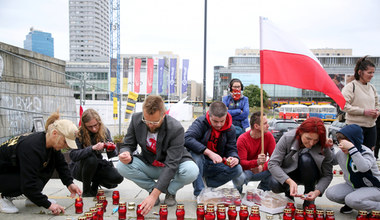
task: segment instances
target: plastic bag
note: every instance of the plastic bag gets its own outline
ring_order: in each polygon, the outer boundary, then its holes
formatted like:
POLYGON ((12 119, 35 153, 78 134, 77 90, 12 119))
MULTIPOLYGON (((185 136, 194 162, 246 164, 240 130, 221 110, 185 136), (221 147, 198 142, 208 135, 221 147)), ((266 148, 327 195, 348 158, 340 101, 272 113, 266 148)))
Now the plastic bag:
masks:
POLYGON ((237 206, 241 206, 241 198, 240 194, 237 189, 231 188, 217 188, 207 187, 202 190, 197 199, 197 202, 207 204, 211 203, 215 205, 219 204, 223 204, 226 206, 233 204, 237 206))
POLYGON ((258 205, 260 209, 260 211, 266 212, 271 214, 275 214, 283 212, 283 211, 286 206, 288 202, 294 202, 290 200, 282 193, 283 194, 276 194, 271 191, 265 191, 258 189, 254 189, 252 190, 247 190, 247 192, 243 198, 242 201, 244 205, 251 206, 258 205))

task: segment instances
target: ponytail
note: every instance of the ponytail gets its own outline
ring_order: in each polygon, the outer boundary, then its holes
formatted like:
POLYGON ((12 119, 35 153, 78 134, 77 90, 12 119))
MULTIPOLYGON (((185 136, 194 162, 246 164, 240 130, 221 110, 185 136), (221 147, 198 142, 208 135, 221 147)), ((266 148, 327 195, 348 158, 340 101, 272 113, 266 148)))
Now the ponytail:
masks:
POLYGON ((374 63, 366 57, 368 57, 368 55, 357 60, 356 65, 354 69, 354 76, 356 80, 358 80, 360 79, 359 70, 363 71, 367 70, 368 67, 375 67, 374 63))
POLYGON ((49 126, 53 124, 54 122, 60 118, 59 111, 55 111, 57 112, 52 113, 47 120, 45 126, 45 131, 48 132, 49 128, 49 126))

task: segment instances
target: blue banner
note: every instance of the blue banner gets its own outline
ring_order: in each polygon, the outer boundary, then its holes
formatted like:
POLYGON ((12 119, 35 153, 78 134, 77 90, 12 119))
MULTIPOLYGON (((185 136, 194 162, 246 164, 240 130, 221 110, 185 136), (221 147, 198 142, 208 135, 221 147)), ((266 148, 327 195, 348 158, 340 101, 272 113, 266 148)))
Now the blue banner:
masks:
POLYGON ((175 93, 175 81, 176 73, 177 59, 173 58, 174 59, 170 59, 170 79, 169 83, 170 89, 170 94, 175 93))
POLYGON ((187 90, 187 83, 188 73, 189 61, 188 59, 184 59, 182 62, 183 65, 182 70, 182 93, 185 93, 187 90))
POLYGON ((164 68, 165 60, 163 59, 159 59, 158 64, 158 94, 161 94, 163 91, 163 82, 164 68))

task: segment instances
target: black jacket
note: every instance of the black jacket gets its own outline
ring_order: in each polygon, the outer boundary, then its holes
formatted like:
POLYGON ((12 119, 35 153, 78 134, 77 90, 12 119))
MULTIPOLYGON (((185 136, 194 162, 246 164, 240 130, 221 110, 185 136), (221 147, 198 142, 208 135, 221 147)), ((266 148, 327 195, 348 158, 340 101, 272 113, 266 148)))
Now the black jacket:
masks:
MULTIPOLYGON (((208 122, 206 116, 201 116, 196 119, 188 129, 185 134, 185 147, 191 151, 197 154, 203 154, 207 147, 207 143, 209 140, 211 135, 212 129, 211 125, 208 122)), ((230 128, 221 132, 218 143, 217 148, 217 153, 222 157, 235 157, 239 159, 238 152, 237 154, 236 137, 234 125, 230 127, 230 128)))
POLYGON ((39 206, 42 206, 46 208, 50 207, 51 203, 46 195, 42 194, 41 189, 37 184, 37 181, 41 180, 47 182, 51 177, 55 169, 56 169, 64 185, 68 186, 73 183, 73 179, 70 174, 67 164, 61 151, 57 151, 52 148, 46 149, 46 132, 38 132, 15 137, 0 145, 0 173, 6 173, 13 172, 20 173, 21 185, 21 192, 34 203, 39 206), (16 160, 12 160, 13 157, 16 160))
MULTIPOLYGON (((95 136, 92 134, 90 134, 91 142, 92 145, 87 147, 82 144, 79 140, 79 138, 76 138, 76 143, 78 147, 78 149, 74 149, 70 151, 70 159, 72 160, 69 166, 72 174, 77 172, 76 171, 79 169, 80 161, 84 159, 93 155, 95 155, 98 159, 98 160, 108 164, 111 166, 113 166, 112 162, 108 162, 105 160, 103 160, 102 152, 92 150, 92 146, 96 144, 95 136)), ((115 149, 115 150, 111 152, 107 152, 108 159, 114 157, 118 155, 117 149, 115 149)), ((112 142, 110 132, 107 128, 106 135, 106 140, 103 142, 112 142)))

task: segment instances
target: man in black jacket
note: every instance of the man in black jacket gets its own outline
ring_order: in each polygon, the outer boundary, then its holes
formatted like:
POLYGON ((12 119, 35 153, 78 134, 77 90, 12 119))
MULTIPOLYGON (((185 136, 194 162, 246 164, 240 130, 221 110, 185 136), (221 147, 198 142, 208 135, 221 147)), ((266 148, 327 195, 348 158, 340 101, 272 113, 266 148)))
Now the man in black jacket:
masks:
POLYGON ((242 169, 239 163, 239 158, 236 145, 236 138, 235 129, 232 125, 232 117, 227 111, 226 105, 223 102, 217 101, 211 104, 206 116, 201 116, 197 118, 185 133, 185 146, 189 149, 192 156, 199 168, 199 174, 197 178, 193 183, 194 191, 194 195, 198 196, 204 187, 203 177, 205 177, 206 184, 210 187, 218 187, 241 175, 242 169))
POLYGON ((158 205, 159 201, 159 196, 162 192, 166 193, 165 202, 168 206, 173 206, 176 204, 175 195, 177 191, 185 185, 194 181, 198 175, 198 168, 192 159, 190 154, 184 147, 184 129, 178 121, 170 116, 165 114, 165 108, 163 100, 160 96, 150 95, 145 100, 143 106, 143 112, 133 114, 123 145, 121 146, 117 168, 120 174, 126 178, 134 182, 143 189, 147 190, 150 194, 141 204, 142 214, 147 215, 154 205, 158 205), (141 153, 137 154, 133 154, 137 148, 138 144, 141 148, 141 153))

